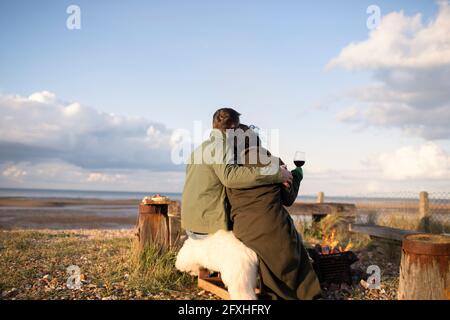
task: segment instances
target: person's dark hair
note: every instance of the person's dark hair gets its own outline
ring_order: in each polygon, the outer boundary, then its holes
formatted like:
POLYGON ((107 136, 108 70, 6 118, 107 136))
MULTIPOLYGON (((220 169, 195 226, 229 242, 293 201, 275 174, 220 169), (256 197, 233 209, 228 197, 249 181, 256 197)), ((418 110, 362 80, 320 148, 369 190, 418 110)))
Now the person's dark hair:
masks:
MULTIPOLYGON (((256 135, 256 141, 251 141, 257 144, 255 145, 250 145, 250 138, 249 136, 245 136, 245 149, 247 149, 251 147, 259 147, 261 143, 259 136, 256 135)), ((239 124, 239 126, 235 129, 241 129, 244 133, 252 129, 247 125, 243 124, 239 124)))
POLYGON ((213 127, 214 129, 218 129, 224 131, 228 129, 236 128, 240 124, 240 120, 239 118, 241 114, 231 108, 221 108, 216 111, 213 116, 213 127))

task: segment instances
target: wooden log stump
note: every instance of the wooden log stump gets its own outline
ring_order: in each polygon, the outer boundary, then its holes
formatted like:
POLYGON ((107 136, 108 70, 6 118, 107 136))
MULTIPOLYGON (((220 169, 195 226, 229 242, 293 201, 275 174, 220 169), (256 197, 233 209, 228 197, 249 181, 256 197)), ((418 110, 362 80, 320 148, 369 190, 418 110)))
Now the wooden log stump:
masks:
POLYGON ((180 201, 172 201, 169 205, 168 218, 169 216, 169 247, 176 250, 180 249, 187 237, 181 226, 181 206, 180 201))
POLYGON ((139 246, 142 251, 148 244, 153 244, 160 248, 161 252, 166 252, 168 249, 177 247, 180 237, 181 231, 180 217, 179 206, 176 201, 167 200, 155 202, 150 199, 139 205, 139 216, 137 226, 137 234, 139 241, 139 246))
POLYGON ((449 263, 450 249, 450 237, 443 235, 420 234, 409 235, 404 238, 402 246, 402 254, 400 270, 400 277, 398 295, 398 300, 450 300, 450 267, 449 263))

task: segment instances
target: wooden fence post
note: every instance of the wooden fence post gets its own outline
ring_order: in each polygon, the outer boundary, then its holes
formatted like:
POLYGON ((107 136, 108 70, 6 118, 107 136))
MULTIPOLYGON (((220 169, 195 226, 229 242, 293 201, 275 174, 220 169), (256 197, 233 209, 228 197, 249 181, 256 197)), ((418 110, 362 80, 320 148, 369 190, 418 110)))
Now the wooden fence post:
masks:
POLYGON ((315 202, 320 203, 324 203, 324 192, 318 192, 317 199, 317 201, 315 202))
POLYGON ((429 203, 428 192, 424 191, 423 191, 421 192, 420 193, 419 208, 419 212, 420 218, 430 217, 429 216, 429 203))
POLYGON ((425 232, 428 232, 429 228, 429 221, 430 217, 429 202, 428 192, 424 191, 421 191, 419 195, 419 216, 420 222, 419 229, 425 232))
MULTIPOLYGON (((324 203, 324 192, 318 192, 317 197, 316 203, 324 203)), ((312 215, 312 218, 313 222, 319 222, 321 219, 325 217, 325 215, 312 215)))

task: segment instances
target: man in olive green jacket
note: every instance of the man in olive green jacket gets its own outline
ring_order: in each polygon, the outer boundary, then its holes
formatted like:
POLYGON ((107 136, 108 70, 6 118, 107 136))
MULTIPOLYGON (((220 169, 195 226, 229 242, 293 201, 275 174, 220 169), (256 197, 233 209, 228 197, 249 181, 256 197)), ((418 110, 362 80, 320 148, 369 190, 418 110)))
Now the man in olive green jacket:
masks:
POLYGON ((221 229, 228 230, 229 222, 229 207, 226 197, 225 188, 249 188, 263 185, 279 183, 290 183, 293 175, 286 169, 276 164, 266 167, 246 167, 229 163, 225 130, 239 125, 239 114, 232 109, 220 109, 214 114, 213 123, 214 128, 209 139, 203 142, 192 154, 186 169, 186 178, 182 197, 181 218, 182 227, 189 232, 202 235, 211 234, 221 229), (233 120, 230 125, 229 117, 233 120))

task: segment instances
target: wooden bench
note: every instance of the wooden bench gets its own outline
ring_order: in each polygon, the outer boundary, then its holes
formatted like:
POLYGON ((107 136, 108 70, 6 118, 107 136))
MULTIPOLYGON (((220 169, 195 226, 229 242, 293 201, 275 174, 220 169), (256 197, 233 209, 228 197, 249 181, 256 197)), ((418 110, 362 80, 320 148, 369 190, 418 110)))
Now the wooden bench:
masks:
POLYGON ((355 233, 360 233, 369 235, 371 238, 375 238, 384 239, 397 242, 402 242, 403 238, 408 235, 415 234, 419 234, 420 232, 410 230, 406 230, 381 226, 375 225, 353 224, 349 224, 349 231, 355 233))
POLYGON ((198 277, 198 287, 208 292, 210 292, 225 300, 230 300, 230 296, 221 279, 220 274, 216 276, 211 276, 210 270, 204 269, 200 269, 198 277))
POLYGON ((355 204, 343 203, 309 203, 295 202, 293 205, 287 208, 291 215, 303 215, 322 216, 331 215, 348 216, 352 216, 356 215, 356 208, 355 204))
MULTIPOLYGON (((216 273, 216 275, 211 275, 211 272, 207 269, 200 269, 198 277, 198 287, 206 291, 214 294, 224 300, 230 300, 230 296, 220 276, 220 273, 216 273)), ((260 293, 260 289, 256 287, 255 292, 257 295, 260 293)))

